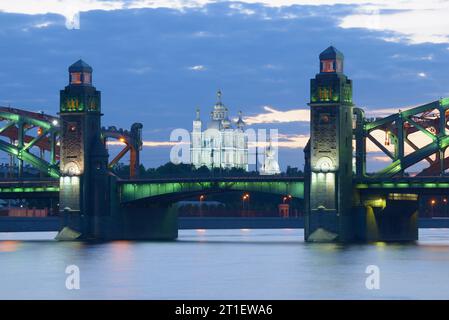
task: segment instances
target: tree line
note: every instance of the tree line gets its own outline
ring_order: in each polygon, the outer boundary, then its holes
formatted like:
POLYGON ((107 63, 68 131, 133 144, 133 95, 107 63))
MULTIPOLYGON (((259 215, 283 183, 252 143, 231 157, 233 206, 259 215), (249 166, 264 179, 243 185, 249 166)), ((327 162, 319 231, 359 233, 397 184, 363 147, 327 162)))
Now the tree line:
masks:
MULTIPOLYGON (((161 178, 178 177, 182 178, 207 177, 244 177, 257 176, 260 174, 256 171, 249 171, 239 168, 223 169, 225 168, 209 168, 205 166, 197 168, 191 164, 176 164, 169 162, 156 168, 146 168, 141 164, 139 168, 139 178, 161 178)), ((112 171, 118 176, 122 178, 129 178, 129 166, 122 163, 119 163, 112 168, 112 171)), ((288 166, 286 170, 278 175, 283 176, 302 177, 304 172, 296 167, 288 166)))

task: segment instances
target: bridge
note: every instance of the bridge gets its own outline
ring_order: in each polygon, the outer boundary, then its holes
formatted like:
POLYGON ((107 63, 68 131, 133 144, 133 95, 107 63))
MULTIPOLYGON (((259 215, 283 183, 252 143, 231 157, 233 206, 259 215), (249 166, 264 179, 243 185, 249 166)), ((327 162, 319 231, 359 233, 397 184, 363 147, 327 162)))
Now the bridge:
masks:
POLYGON ((306 209, 305 230, 306 241, 336 241, 343 242, 366 241, 412 241, 417 239, 418 199, 425 194, 446 194, 449 187, 449 177, 445 175, 449 166, 449 156, 446 152, 449 142, 448 110, 449 98, 445 98, 379 118, 366 118, 362 108, 354 106, 352 99, 352 82, 343 72, 344 55, 332 46, 320 54, 320 71, 311 82, 310 103, 311 112, 310 139, 305 149, 305 178, 298 178, 277 176, 171 179, 138 179, 139 153, 142 147, 141 124, 136 123, 128 130, 101 127, 101 106, 100 93, 92 84, 92 68, 81 60, 69 67, 69 84, 60 93, 60 117, 8 107, 0 107, 0 151, 6 152, 19 165, 18 176, 0 180, 0 197, 59 197, 62 226, 59 239, 172 239, 177 237, 177 215, 170 203, 201 194, 237 191, 288 195, 305 200, 306 209), (120 179, 111 173, 110 168, 130 152, 130 179, 120 179), (374 152, 389 160, 383 168, 367 170, 367 158, 374 152), (106 146, 109 138, 123 143, 125 147, 110 162, 106 146), (23 163, 29 164, 41 171, 41 177, 24 177, 23 163), (412 176, 410 169, 421 170, 412 176))
MULTIPOLYGON (((275 194, 281 196, 289 196, 300 199, 304 199, 304 179, 301 177, 278 177, 264 176, 260 177, 185 178, 145 179, 117 180, 119 202, 129 204, 136 201, 179 200, 189 198, 199 195, 237 191, 275 194)), ((59 197, 59 180, 48 178, 46 179, 13 179, 0 181, 0 198, 6 199, 46 197, 59 197)))
POLYGON ((136 201, 159 201, 168 199, 172 201, 192 197, 203 194, 228 192, 232 191, 255 192, 273 194, 281 196, 289 196, 300 199, 304 199, 304 179, 300 177, 265 177, 235 177, 213 178, 193 179, 195 178, 183 179, 135 180, 124 181, 120 182, 120 199, 122 203, 128 203, 136 201))
MULTIPOLYGON (((282 196, 289 195, 298 199, 304 199, 304 178, 300 177, 239 177, 205 178, 181 178, 118 180, 117 183, 120 187, 119 195, 121 204, 141 200, 173 199, 178 200, 186 198, 191 198, 197 195, 235 191, 268 193, 282 196)), ((432 177, 405 178, 357 180, 354 181, 354 188, 360 192, 381 191, 385 193, 406 192, 434 195, 449 195, 449 176, 436 179, 432 177)), ((59 197, 59 180, 50 178, 44 179, 0 179, 0 199, 23 199, 41 197, 59 197)))

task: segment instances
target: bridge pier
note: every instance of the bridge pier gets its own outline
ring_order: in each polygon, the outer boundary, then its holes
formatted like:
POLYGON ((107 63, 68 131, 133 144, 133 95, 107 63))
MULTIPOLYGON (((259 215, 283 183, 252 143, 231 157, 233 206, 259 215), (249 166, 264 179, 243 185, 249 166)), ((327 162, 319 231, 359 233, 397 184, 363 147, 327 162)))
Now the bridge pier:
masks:
POLYGON ((361 195, 359 205, 354 207, 356 240, 369 242, 382 241, 388 242, 405 241, 414 241, 418 240, 418 221, 419 203, 417 200, 417 195, 411 194, 400 194, 393 193, 389 194, 377 194, 361 195))
POLYGON ((170 204, 153 203, 145 206, 132 205, 126 206, 122 206, 120 211, 122 229, 121 230, 123 239, 132 240, 170 240, 178 238, 178 210, 174 205, 170 204))

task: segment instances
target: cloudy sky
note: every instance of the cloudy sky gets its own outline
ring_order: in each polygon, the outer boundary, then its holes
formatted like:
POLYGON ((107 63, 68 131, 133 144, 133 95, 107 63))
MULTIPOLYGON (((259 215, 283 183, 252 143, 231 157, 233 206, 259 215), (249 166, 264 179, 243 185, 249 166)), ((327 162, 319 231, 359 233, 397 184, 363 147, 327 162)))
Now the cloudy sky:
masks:
MULTIPOLYGON (((327 0, 222 1, 202 0, 125 0, 119 1, 79 0, 0 0, 0 104, 55 114, 58 109, 59 91, 68 81, 67 66, 81 58, 94 67, 94 84, 102 92, 103 124, 127 128, 134 122, 143 122, 145 145, 142 158, 145 166, 156 166, 169 161, 170 147, 168 143, 171 131, 176 128, 191 129, 196 107, 200 108, 205 122, 214 103, 217 88, 223 91, 223 101, 234 117, 242 109, 246 121, 256 128, 278 128, 280 135, 279 159, 282 169, 288 165, 302 167, 304 162, 302 148, 307 141, 309 128, 308 117, 309 81, 318 72, 318 54, 332 44, 345 54, 345 72, 354 82, 354 102, 372 115, 384 114, 438 99, 449 94, 449 0, 422 1, 352 0, 331 1, 327 0)), ((377 161, 382 159, 373 153, 372 160, 377 161)))

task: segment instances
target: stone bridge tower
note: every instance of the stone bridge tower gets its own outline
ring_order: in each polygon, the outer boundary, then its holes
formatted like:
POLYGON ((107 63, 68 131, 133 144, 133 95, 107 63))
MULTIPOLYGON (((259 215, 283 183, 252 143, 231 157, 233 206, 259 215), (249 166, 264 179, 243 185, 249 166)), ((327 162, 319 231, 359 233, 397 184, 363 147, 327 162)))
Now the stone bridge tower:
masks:
POLYGON ((63 218, 62 226, 70 228, 75 234, 79 234, 77 238, 87 239, 105 237, 102 233, 111 231, 108 225, 111 213, 111 178, 108 171, 108 154, 101 133, 101 94, 92 84, 92 68, 83 61, 79 60, 69 67, 69 83, 60 93, 60 113, 61 124, 60 167, 61 174, 60 183, 60 212, 63 218))
POLYGON ((351 212, 352 204, 352 115, 353 111, 352 96, 352 81, 343 74, 344 59, 343 54, 331 46, 320 54, 320 71, 311 82, 311 93, 310 102, 311 114, 310 129, 311 135, 306 157, 306 202, 306 216, 305 235, 306 241, 350 241, 353 237, 352 216, 351 212))

